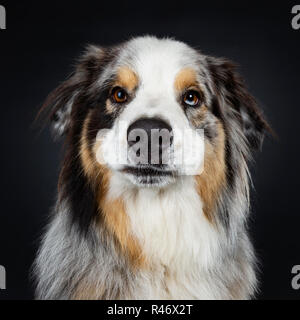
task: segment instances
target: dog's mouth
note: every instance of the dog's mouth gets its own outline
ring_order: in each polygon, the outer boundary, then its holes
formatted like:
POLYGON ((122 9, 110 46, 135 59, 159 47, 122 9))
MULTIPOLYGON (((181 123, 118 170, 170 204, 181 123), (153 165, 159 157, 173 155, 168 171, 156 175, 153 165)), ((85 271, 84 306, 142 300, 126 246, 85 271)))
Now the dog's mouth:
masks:
POLYGON ((166 169, 166 167, 164 166, 144 165, 140 165, 136 166, 126 166, 123 170, 123 172, 131 174, 138 176, 173 176, 174 174, 174 172, 170 170, 166 169))
POLYGON ((132 181, 134 178, 134 183, 140 185, 156 186, 168 184, 172 180, 176 177, 176 172, 169 169, 165 166, 161 165, 139 165, 135 166, 126 166, 122 171, 130 176, 132 181))

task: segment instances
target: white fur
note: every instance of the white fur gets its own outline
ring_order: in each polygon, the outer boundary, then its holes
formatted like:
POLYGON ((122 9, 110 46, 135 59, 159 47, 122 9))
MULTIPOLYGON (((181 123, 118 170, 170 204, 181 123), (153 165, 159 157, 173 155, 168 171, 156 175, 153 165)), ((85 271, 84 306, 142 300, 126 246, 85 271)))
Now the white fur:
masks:
POLYGON ((220 247, 219 243, 220 235, 215 227, 207 219, 203 214, 202 203, 196 190, 193 177, 182 176, 173 184, 163 189, 152 187, 138 188, 133 186, 128 188, 128 183, 118 175, 114 175, 111 180, 108 198, 115 198, 120 196, 124 199, 127 213, 129 217, 134 235, 138 238, 145 256, 149 260, 157 275, 156 280, 152 279, 147 285, 147 295, 154 299, 171 298, 219 298, 211 294, 208 285, 204 280, 209 269, 213 268, 219 253, 220 247), (166 281, 159 273, 163 275, 164 267, 173 275, 166 281), (171 291, 168 295, 164 286, 171 291))

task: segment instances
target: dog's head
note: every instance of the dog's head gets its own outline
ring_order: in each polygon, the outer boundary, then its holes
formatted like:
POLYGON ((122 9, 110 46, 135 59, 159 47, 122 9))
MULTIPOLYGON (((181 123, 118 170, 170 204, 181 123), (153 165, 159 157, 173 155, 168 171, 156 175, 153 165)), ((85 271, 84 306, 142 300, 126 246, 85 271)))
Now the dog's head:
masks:
POLYGON ((150 187, 160 188, 173 184, 184 175, 198 176, 202 196, 210 190, 216 193, 221 186, 230 183, 234 184, 233 177, 240 165, 248 160, 251 148, 260 148, 265 131, 268 127, 251 95, 247 91, 233 64, 227 60, 206 56, 183 43, 168 39, 159 39, 152 37, 141 37, 129 41, 119 46, 108 48, 89 46, 79 61, 73 75, 55 90, 47 99, 45 107, 50 106, 54 131, 59 135, 67 134, 72 161, 79 157, 82 172, 95 182, 100 174, 108 176, 117 175, 127 186, 150 187))

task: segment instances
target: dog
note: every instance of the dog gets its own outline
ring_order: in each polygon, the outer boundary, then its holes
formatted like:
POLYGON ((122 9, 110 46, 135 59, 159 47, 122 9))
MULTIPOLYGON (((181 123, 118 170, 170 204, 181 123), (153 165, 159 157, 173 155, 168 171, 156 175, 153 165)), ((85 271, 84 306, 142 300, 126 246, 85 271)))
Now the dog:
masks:
POLYGON ((55 136, 65 136, 65 154, 59 179, 57 200, 51 220, 44 235, 34 266, 37 299, 253 299, 257 291, 256 262, 254 251, 247 230, 249 207, 249 176, 248 165, 254 150, 260 149, 265 134, 269 129, 269 125, 236 70, 235 64, 226 59, 207 56, 185 44, 173 39, 142 36, 108 48, 89 45, 78 61, 71 76, 49 95, 42 108, 42 113, 49 115, 55 136), (199 155, 192 157, 190 150, 198 151, 199 155), (192 134, 186 138, 183 133, 188 131, 192 134), (162 138, 163 131, 170 139, 162 138), (152 146, 156 151, 156 160, 152 151, 152 146), (156 140, 152 132, 159 133, 156 140))

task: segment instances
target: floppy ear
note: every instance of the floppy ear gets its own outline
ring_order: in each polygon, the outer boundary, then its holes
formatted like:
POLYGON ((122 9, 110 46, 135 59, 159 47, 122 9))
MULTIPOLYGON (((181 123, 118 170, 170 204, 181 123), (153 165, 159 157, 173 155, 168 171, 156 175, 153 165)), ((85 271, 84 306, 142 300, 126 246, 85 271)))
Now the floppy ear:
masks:
POLYGON ((77 62, 75 69, 69 78, 60 85, 52 92, 47 97, 38 115, 38 118, 42 117, 47 119, 50 119, 54 136, 61 136, 67 132, 70 126, 73 107, 77 99, 96 75, 100 67, 100 62, 102 61, 103 49, 95 46, 88 45, 84 53, 77 62))
POLYGON ((238 116, 241 127, 248 144, 251 148, 256 149, 260 148, 262 144, 265 132, 271 130, 258 107, 255 100, 247 90, 241 77, 236 71, 236 66, 231 62, 225 59, 208 57, 208 63, 209 69, 212 77, 215 94, 221 105, 220 108, 222 108, 221 112, 225 115, 230 113, 238 116))

